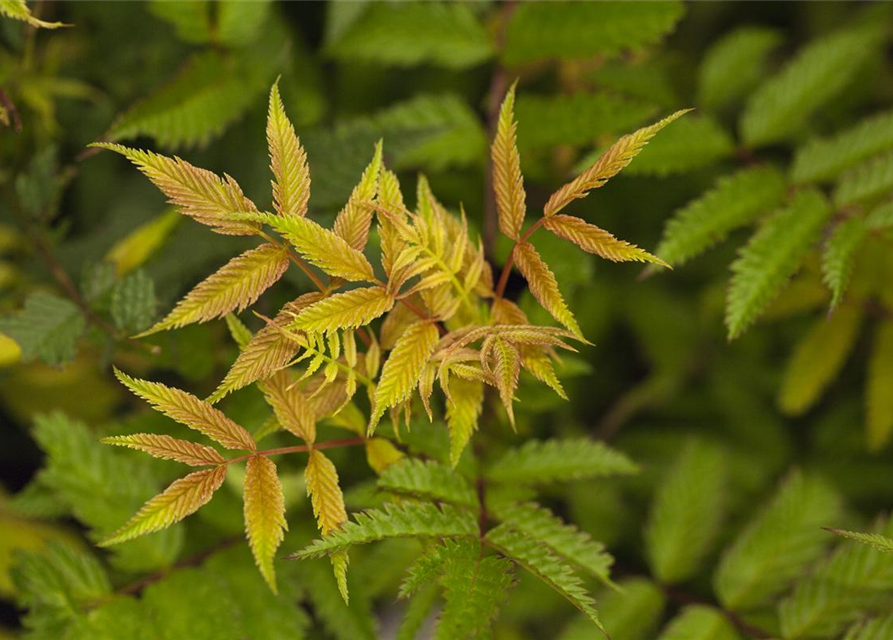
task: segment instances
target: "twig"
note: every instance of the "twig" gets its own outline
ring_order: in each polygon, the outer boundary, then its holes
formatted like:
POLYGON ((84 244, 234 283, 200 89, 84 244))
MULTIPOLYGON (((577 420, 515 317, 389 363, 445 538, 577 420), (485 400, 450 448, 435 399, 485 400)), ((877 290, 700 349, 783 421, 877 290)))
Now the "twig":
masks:
POLYGON ((367 438, 361 437, 354 437, 327 441, 318 443, 311 445, 298 445, 258 451, 231 459, 225 462, 226 465, 246 460, 259 455, 265 456, 278 455, 301 452, 307 452, 314 449, 325 449, 346 446, 351 446, 365 444, 367 438))
POLYGON ((7 111, 12 118, 13 128, 16 133, 20 133, 22 129, 22 123, 18 112, 13 102, 3 90, 0 86, 0 103, 7 111))

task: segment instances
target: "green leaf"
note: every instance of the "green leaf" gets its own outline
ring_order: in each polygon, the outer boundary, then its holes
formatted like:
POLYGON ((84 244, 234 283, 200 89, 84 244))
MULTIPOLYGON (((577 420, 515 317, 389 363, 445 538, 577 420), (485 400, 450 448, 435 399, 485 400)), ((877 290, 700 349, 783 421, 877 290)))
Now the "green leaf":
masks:
MULTIPOLYGON (((619 640, 653 640, 654 631, 661 619, 665 605, 665 597, 661 589, 649 580, 644 578, 628 578, 619 582, 619 590, 610 590, 600 599, 603 625, 612 638, 619 640)), ((593 640, 597 637, 593 632, 592 626, 588 619, 578 615, 559 636, 559 640, 593 640)))
POLYGON ((315 617, 321 620, 325 629, 337 640, 378 640, 377 623, 371 609, 371 604, 356 585, 351 585, 351 593, 350 604, 346 607, 332 574, 328 561, 313 561, 302 564, 300 574, 300 580, 305 587, 307 596, 313 607, 315 617))
POLYGON ((740 636, 735 629, 721 612, 711 607, 702 605, 691 605, 683 609, 681 613, 671 620, 657 640, 740 640, 740 636))
POLYGON ((893 384, 893 322, 886 318, 876 326, 868 368, 867 380, 865 392, 866 418, 866 439, 870 450, 878 451, 888 443, 893 432, 893 395, 890 391, 893 384))
MULTIPOLYGON (((247 110, 265 90, 270 73, 260 69, 252 73, 236 64, 235 60, 214 52, 206 52, 193 57, 172 83, 133 107, 114 122, 106 137, 110 142, 144 136, 153 137, 160 146, 172 149, 205 145, 218 136, 247 110)), ((162 3, 176 5, 181 3, 162 3)))
POLYGON ((426 462, 409 457, 388 466, 378 479, 379 488, 398 494, 411 496, 430 501, 447 502, 470 507, 476 507, 478 503, 476 492, 464 478, 447 467, 435 461, 426 462))
POLYGON ((657 42, 672 30, 685 11, 681 2, 630 3, 614 1, 593 3, 573 2, 522 3, 513 14, 506 30, 506 40, 502 55, 505 64, 513 65, 550 58, 569 59, 618 54, 623 51, 635 51, 657 42))
POLYGON ((843 640, 885 640, 893 635, 893 613, 886 616, 863 621, 854 625, 850 629, 843 640))
MULTIPOLYGON (((160 463, 147 457, 137 456, 101 445, 98 434, 92 432, 82 423, 69 419, 61 413, 37 416, 32 434, 46 456, 45 468, 41 472, 41 479, 73 513, 75 517, 91 529, 90 537, 96 541, 113 532, 147 500, 159 492, 162 482, 158 472, 160 463)), ((183 539, 183 529, 175 527, 169 530, 126 543, 113 550, 112 562, 120 569, 137 572, 151 570, 170 565, 177 558, 183 539)))
POLYGON ((758 84, 765 74, 769 55, 780 43, 781 38, 778 32, 768 28, 744 26, 731 31, 712 44, 704 54, 698 73, 698 104, 708 109, 717 109, 742 98, 758 84))
POLYGON ((843 91, 870 57, 878 50, 883 34, 881 29, 873 27, 843 31, 811 42, 789 63, 779 73, 765 81, 750 98, 741 119, 740 128, 744 142, 749 146, 761 146, 789 138, 799 132, 812 114, 843 91))
POLYGON ((782 484, 772 499, 741 533, 725 552, 714 576, 714 588, 721 603, 734 611, 749 610, 768 602, 788 587, 792 581, 801 575, 804 569, 821 555, 828 538, 819 527, 834 521, 842 511, 839 495, 822 480, 794 472, 782 484))
POLYGON ((762 228, 753 235, 747 245, 739 251, 739 256, 731 266, 733 274, 728 290, 725 317, 729 339, 737 338, 747 329, 777 295, 798 269, 803 258, 818 238, 822 227, 833 211, 819 191, 801 191, 794 198, 790 205, 769 219, 762 228))
POLYGON ((489 467, 486 475, 491 481, 510 483, 533 484, 630 474, 637 472, 637 466, 625 455, 608 447, 600 442, 582 439, 564 439, 543 441, 530 440, 521 447, 510 450, 489 467))
POLYGON ((568 562, 577 566, 606 583, 610 583, 609 574, 613 559, 605 550, 604 545, 595 541, 586 533, 564 522, 548 510, 534 503, 526 503, 495 509, 494 514, 507 525, 545 546, 556 555, 568 562))
POLYGON ((603 628, 595 608, 595 602, 585 589, 583 581, 574 573, 572 568, 536 540, 518 531, 508 524, 502 524, 489 531, 484 538, 486 542, 542 580, 566 599, 578 609, 601 630, 603 628))
POLYGON ((11 572, 18 604, 29 610, 23 621, 25 627, 39 637, 63 637, 64 630, 84 605, 100 600, 111 593, 111 585, 104 569, 94 557, 70 545, 55 541, 50 541, 45 552, 17 551, 11 572))
MULTIPOLYGON (((633 129, 652 116, 656 110, 653 104, 642 100, 620 97, 610 93, 601 92, 595 93, 578 92, 570 95, 533 95, 525 94, 518 97, 515 110, 518 123, 518 144, 520 148, 551 147, 562 144, 581 145, 592 144, 603 136, 633 129)), ((592 158, 587 167, 598 158, 592 158)))
POLYGON ((833 232, 826 242, 822 254, 822 267, 823 280, 832 293, 831 309, 836 308, 842 300, 848 284, 857 252, 861 247, 868 235, 868 225, 864 218, 851 218, 835 226, 833 232))
POLYGON ((842 176, 838 182, 834 194, 834 202, 837 207, 845 207, 850 205, 871 203, 889 194, 893 189, 893 152, 866 162, 856 167, 842 176))
POLYGON ((866 118, 854 126, 828 139, 815 139, 797 149, 791 174, 792 180, 797 183, 831 180, 855 165, 873 156, 893 148, 893 113, 885 112, 866 118))
MULTIPOLYGON (((850 541, 843 541, 831 556, 797 584, 794 592, 779 604, 779 617, 782 637, 786 639, 837 637, 846 627, 873 609, 882 610, 885 605, 889 606, 890 594, 893 590, 893 546, 885 554, 879 547, 866 545, 857 537, 850 541)), ((862 534, 883 539, 893 533, 893 520, 887 520, 875 534, 862 534)))
POLYGON ((124 277, 113 289, 111 303, 111 315, 117 327, 129 334, 137 333, 151 326, 156 316, 157 300, 155 294, 154 281, 142 270, 137 270, 124 277))
POLYGON ((471 636, 478 637, 489 629, 490 625, 508 596, 508 592, 515 584, 512 562, 504 558, 495 556, 482 557, 479 543, 449 545, 450 553, 444 556, 445 564, 441 579, 446 603, 440 615, 432 640, 457 640, 471 636))
POLYGON ((651 508, 645 532, 646 549, 653 575, 663 583, 675 583, 684 581, 696 574, 706 556, 712 549, 724 517, 728 464, 723 450, 714 445, 698 440, 690 440, 675 459, 667 474, 660 482, 651 508))
POLYGON ((785 182, 781 173, 771 167, 754 167, 720 178, 713 188, 675 213, 674 217, 666 225, 663 237, 656 251, 657 255, 674 266, 682 265, 728 237, 729 233, 736 228, 749 224, 763 214, 774 209, 781 203, 785 193, 785 182))
POLYGON ((455 94, 420 94, 410 99, 393 105, 360 122, 367 122, 381 131, 381 136, 390 142, 391 136, 406 137, 418 136, 417 143, 398 147, 389 164, 399 169, 415 167, 423 167, 432 172, 442 171, 448 168, 481 165, 486 153, 487 143, 486 136, 478 118, 465 101, 455 94))
POLYGON ((869 546, 884 553, 893 553, 893 537, 874 533, 864 533, 835 529, 828 529, 833 533, 869 546))
POLYGON ((717 123, 707 116, 696 115, 681 119, 673 123, 647 145, 625 171, 626 175, 649 175, 664 176, 691 171, 718 162, 731 156, 734 151, 734 142, 728 133, 717 123))
POLYGON ((428 63, 452 69, 461 69, 479 64, 492 56, 492 46, 486 32, 468 5, 455 3, 408 2, 404 3, 370 3, 362 14, 347 26, 339 36, 328 44, 327 52, 340 61, 365 61, 384 65, 409 66, 428 63))
POLYGON ((861 309, 847 306, 837 310, 830 318, 819 316, 808 333, 798 342, 787 366, 778 396, 778 403, 782 412, 791 415, 800 415, 813 406, 820 398, 827 386, 833 382, 843 367, 853 348, 859 333, 862 316, 861 309))
POLYGON ((13 339, 21 348, 24 361, 39 359, 49 364, 60 365, 73 360, 76 354, 77 341, 85 329, 85 320, 79 308, 74 303, 50 294, 39 292, 31 295, 26 299, 24 309, 16 314, 0 319, 0 331, 13 339))
POLYGON ((187 2, 172 2, 164 0, 153 0, 149 4, 149 10, 155 15, 174 26, 178 37, 183 41, 195 44, 217 43, 234 46, 242 46, 250 43, 256 39, 270 12, 271 4, 268 0, 254 0, 247 2, 236 0, 220 0, 213 2, 206 0, 191 0, 187 2))
POLYGON ((342 528, 332 532, 292 555, 288 559, 304 559, 318 557, 348 549, 353 545, 362 544, 394 537, 433 537, 437 538, 448 537, 474 536, 478 534, 478 524, 473 514, 445 505, 441 509, 431 504, 420 504, 406 503, 398 506, 386 505, 384 509, 374 509, 356 514, 353 522, 345 522, 342 528))

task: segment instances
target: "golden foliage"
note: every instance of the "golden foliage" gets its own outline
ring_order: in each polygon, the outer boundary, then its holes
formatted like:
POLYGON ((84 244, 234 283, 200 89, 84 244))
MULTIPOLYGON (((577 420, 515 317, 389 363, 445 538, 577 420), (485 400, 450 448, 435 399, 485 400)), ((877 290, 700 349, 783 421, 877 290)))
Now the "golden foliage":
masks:
POLYGON ((157 458, 178 461, 191 466, 200 466, 221 464, 225 461, 218 451, 211 447, 163 435, 142 433, 140 434, 126 435, 103 438, 103 443, 139 450, 149 454, 157 458))
POLYGON ((343 278, 349 281, 362 281, 371 282, 375 281, 374 273, 371 265, 363 254, 338 235, 308 219, 292 217, 285 218, 269 215, 257 217, 270 225, 289 240, 301 256, 331 276, 343 278))
POLYGON ((144 336, 164 330, 220 318, 233 311, 241 311, 255 302, 264 291, 281 278, 289 263, 286 249, 272 244, 263 244, 240 255, 233 259, 187 294, 165 318, 139 336, 144 336))
POLYGON ((615 262, 627 261, 648 262, 670 268, 669 265, 659 258, 645 251, 634 245, 618 239, 610 233, 577 217, 561 214, 557 214, 544 219, 544 227, 558 236, 572 242, 585 251, 615 262))
POLYGON ((254 451, 256 446, 250 434, 242 427, 231 420, 221 412, 209 404, 184 391, 153 382, 135 379, 115 369, 115 376, 135 394, 152 404, 157 410, 170 418, 202 433, 226 448, 254 451))
POLYGON ((491 157, 493 168, 493 186, 497 203, 499 228, 505 235, 514 240, 518 240, 526 210, 524 185, 520 165, 520 158, 517 146, 517 124, 514 119, 515 83, 508 91, 501 106, 496 133, 491 149, 491 157))
POLYGON ((272 170, 275 179, 272 183, 274 206, 279 215, 302 217, 306 215, 310 191, 310 176, 305 152, 300 143, 293 126, 286 115, 279 91, 278 82, 272 86, 270 95, 266 133, 272 170))
POLYGON ((273 561, 276 551, 284 538, 284 533, 288 528, 285 516, 285 506, 282 486, 278 476, 275 464, 266 456, 256 455, 249 458, 247 462, 243 491, 245 530, 256 563, 262 575, 275 594, 277 590, 273 561))
POLYGON ((590 190, 601 187, 612 177, 628 166, 631 161, 660 130, 689 111, 691 109, 678 111, 650 126, 642 128, 631 134, 623 136, 613 145, 590 167, 573 180, 563 186, 551 196, 544 208, 544 215, 548 217, 553 216, 575 199, 586 197, 590 190))
POLYGON ((280 425, 293 434, 301 438, 311 445, 314 441, 316 434, 316 416, 312 406, 305 395, 295 384, 292 375, 286 370, 281 370, 261 384, 261 388, 280 425))
POLYGON ((523 242, 516 245, 513 252, 515 262, 527 281, 531 292, 541 305, 557 320, 578 336, 582 336, 581 331, 574 317, 559 290, 557 281, 553 273, 542 259, 537 251, 530 243, 523 242))
POLYGON ((450 460, 452 467, 456 466, 472 434, 477 430, 479 418, 483 409, 484 393, 484 382, 473 380, 465 380, 459 376, 450 381, 450 395, 446 407, 446 419, 450 437, 450 460))
POLYGON ((347 204, 336 217, 334 227, 335 233, 346 241, 349 246, 358 251, 362 251, 367 242, 372 218, 373 210, 366 202, 373 199, 378 192, 379 178, 382 167, 382 143, 380 140, 375 149, 374 157, 364 172, 359 183, 352 192, 347 204))
POLYGON ((108 546, 120 543, 142 535, 163 529, 187 517, 209 502, 215 492, 222 484, 226 475, 226 465, 222 465, 209 469, 198 471, 176 480, 162 493, 149 500, 122 528, 100 542, 99 546, 108 546))
POLYGON ((311 499, 313 510, 321 532, 325 535, 341 526, 347 519, 343 496, 339 483, 338 473, 334 465, 321 451, 311 450, 305 473, 305 481, 308 494, 311 499))
POLYGON ((395 301, 392 295, 383 287, 367 287, 333 295, 309 306, 300 312, 291 324, 290 328, 313 333, 333 331, 340 329, 354 329, 367 324, 390 310, 394 305, 395 301))
POLYGON ((373 433, 378 422, 388 408, 394 407, 408 399, 421 380, 422 375, 438 341, 439 334, 435 325, 429 321, 410 325, 397 342, 389 357, 385 362, 380 379, 374 393, 372 418, 369 427, 369 435, 373 433))
POLYGON ((169 158, 152 152, 128 148, 122 145, 111 143, 96 143, 89 146, 112 150, 125 156, 157 186, 180 212, 212 228, 215 232, 227 235, 254 235, 258 227, 252 223, 232 219, 233 214, 257 213, 257 208, 243 193, 236 181, 229 176, 222 178, 209 171, 198 168, 177 157, 169 158))

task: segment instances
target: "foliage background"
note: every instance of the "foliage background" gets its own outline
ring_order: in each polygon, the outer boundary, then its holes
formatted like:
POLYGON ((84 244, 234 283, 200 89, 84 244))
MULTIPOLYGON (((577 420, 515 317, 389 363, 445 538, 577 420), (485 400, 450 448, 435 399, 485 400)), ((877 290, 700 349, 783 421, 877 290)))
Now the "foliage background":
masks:
MULTIPOLYGON (((111 377, 109 363, 207 395, 236 353, 222 322, 189 327, 158 340, 158 354, 123 338, 152 322, 193 284, 245 246, 241 239, 216 237, 167 213, 161 195, 118 157, 83 152, 91 141, 110 138, 179 154, 198 165, 234 175, 252 198, 263 203, 269 179, 263 135, 267 88, 279 74, 285 104, 308 151, 313 181, 311 212, 324 222, 343 204, 380 137, 409 194, 422 170, 445 205, 464 204, 473 224, 485 230, 487 145, 495 107, 509 81, 520 76, 517 116, 531 211, 536 209, 585 157, 624 133, 677 109, 694 105, 699 110, 574 212, 649 250, 658 245, 667 219, 723 176, 761 161, 787 170, 795 149, 891 107, 890 5, 864 3, 712 3, 582 4, 553 19, 539 5, 320 3, 123 3, 40 3, 40 13, 74 27, 36 33, 13 20, 0 20, 0 85, 17 105, 22 130, 0 129, 0 311, 7 316, 38 298, 51 341, 30 354, 0 336, 0 470, 4 491, 0 517, 0 621, 14 630, 30 596, 6 577, 14 546, 58 538, 88 549, 84 531, 118 524, 172 472, 170 467, 99 450, 98 438, 152 420, 111 377), (817 66, 818 78, 842 77, 838 89, 818 98, 805 91, 782 135, 763 142, 738 126, 756 88, 804 47, 843 29, 877 41, 851 70, 817 66), (717 43, 746 27, 756 34, 731 72, 709 80, 705 66, 717 43), (98 323, 67 302, 72 287, 98 323), (102 501, 126 505, 121 514, 88 506, 102 501), (29 483, 39 468, 49 479, 42 488, 29 483), (126 488, 117 487, 116 471, 129 476, 126 488)), ((549 504, 610 548, 619 560, 615 578, 628 581, 626 597, 610 593, 598 606, 614 638, 647 638, 692 601, 736 609, 724 588, 710 588, 722 553, 792 468, 820 484, 803 525, 865 528, 893 503, 893 473, 883 424, 867 434, 866 379, 893 368, 865 373, 876 346, 873 326, 885 318, 884 288, 870 289, 866 329, 850 340, 851 353, 803 406, 779 398, 792 352, 827 310, 829 294, 816 292, 819 257, 807 258, 799 279, 743 337, 729 343, 723 321, 729 265, 751 232, 736 229, 718 249, 669 272, 638 281, 639 267, 598 262, 543 239, 537 244, 553 267, 588 339, 596 344, 564 364, 568 404, 529 384, 520 391, 518 436, 496 419, 478 437, 493 447, 534 437, 604 437, 642 466, 633 479, 562 484, 549 492, 549 504), (700 548, 700 558, 680 558, 657 542, 655 504, 674 468, 678 498, 670 521, 681 522, 677 546, 700 548)), ((151 592, 159 610, 186 629, 199 608, 207 626, 191 628, 191 637, 227 637, 226 604, 196 588, 213 572, 263 588, 237 544, 202 565, 167 576, 151 592), (191 590, 195 602, 173 602, 191 590)), ((773 607, 705 637, 734 637, 754 626, 785 637, 837 637, 870 610, 863 592, 857 605, 835 604, 833 621, 792 636, 779 602, 835 542, 824 534, 776 552, 810 549, 779 582, 773 607)), ((158 554, 115 558, 113 585, 129 585, 234 533, 233 500, 149 547, 158 554)), ((495 637, 596 637, 595 629, 565 624, 571 611, 532 582, 522 581, 496 628, 495 637)), ((393 627, 392 595, 405 547, 366 550, 355 577, 387 628, 393 627)), ((244 393, 226 404, 227 412, 253 428, 264 419, 258 398, 244 393)), ((288 281, 258 308, 269 316, 309 284, 289 271, 288 281)), ((361 454, 347 453, 338 462, 347 486, 363 487, 370 475, 361 454)), ((331 576, 289 566, 294 591, 325 591, 331 576)), ((263 617, 273 629, 306 628, 305 616, 285 607, 263 617)), ((873 597, 889 605, 893 570, 875 574, 873 597)), ((356 631, 331 628, 336 637, 368 637, 368 621, 360 610, 356 631)), ((76 604, 106 590, 94 584, 62 599, 76 604)), ((317 600, 308 608, 318 620, 339 619, 317 600)), ((880 380, 875 398, 893 398, 892 376, 880 380)), ((294 548, 314 534, 294 524, 294 548)), ((883 177, 874 201, 883 201, 893 186, 883 177)), ((494 244, 494 261, 501 265, 509 245, 494 244)), ((523 308, 545 322, 530 300, 522 297, 523 308)), ((891 282, 880 258, 880 282, 891 282)), ((368 504, 358 489, 353 507, 368 504)), ((255 628, 251 637, 278 637, 255 628)))

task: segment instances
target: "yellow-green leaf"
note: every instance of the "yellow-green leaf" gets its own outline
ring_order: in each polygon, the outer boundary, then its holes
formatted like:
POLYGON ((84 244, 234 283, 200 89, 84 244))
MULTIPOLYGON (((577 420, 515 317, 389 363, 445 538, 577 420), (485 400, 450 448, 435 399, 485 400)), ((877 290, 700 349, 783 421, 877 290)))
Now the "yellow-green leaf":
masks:
POLYGON ((581 331, 574 317, 560 292, 556 278, 534 247, 529 243, 523 242, 515 245, 513 252, 514 260, 519 269, 527 281, 531 292, 538 301, 553 317, 578 336, 582 336, 581 331))
POLYGON ((346 206, 337 215, 334 226, 335 233, 342 238, 355 250, 362 251, 366 245, 372 218, 373 210, 366 202, 373 199, 377 195, 382 163, 382 144, 380 140, 375 149, 374 157, 364 172, 359 183, 353 191, 346 206))
POLYGON ((289 262, 286 250, 273 244, 263 244, 236 257, 198 285, 180 301, 167 316, 140 336, 149 335, 159 331, 220 318, 233 311, 241 311, 255 302, 259 296, 282 276, 288 267, 289 262))
POLYGON ((109 437, 101 439, 103 443, 139 450, 158 458, 178 461, 193 466, 215 465, 221 464, 225 461, 218 451, 211 447, 175 438, 165 435, 143 433, 138 434, 109 437))
POLYGON ((198 168, 179 158, 171 158, 147 151, 132 149, 115 143, 95 143, 89 146, 114 151, 126 157, 162 191, 181 213, 211 227, 216 232, 227 235, 254 235, 257 230, 257 224, 233 219, 234 214, 257 214, 257 208, 243 193, 238 184, 230 177, 221 178, 212 172, 198 168))
POLYGON ((559 214, 544 219, 545 228, 562 238, 572 242, 587 252, 615 262, 627 261, 648 262, 667 267, 670 266, 661 259, 634 245, 618 239, 610 233, 577 217, 559 214))
POLYGON ((505 235, 514 240, 518 240, 526 210, 526 197, 520 165, 520 158, 517 146, 517 124, 514 117, 514 109, 516 82, 508 91, 501 106, 496 133, 491 149, 491 154, 493 177, 493 185, 498 212, 498 221, 500 229, 505 235))
POLYGON ((149 500, 132 519, 116 532, 99 543, 100 546, 108 546, 120 543, 142 535, 166 528, 190 515, 209 502, 215 492, 222 484, 226 475, 227 465, 221 465, 213 468, 195 472, 175 481, 162 493, 149 500))
POLYGON ((331 296, 309 306, 302 311, 291 325, 292 328, 312 333, 331 331, 342 329, 354 329, 367 324, 391 309, 395 301, 392 295, 382 287, 370 287, 352 290, 331 296))
POLYGON ((412 392, 418 385, 439 338, 439 334, 435 325, 429 322, 421 322, 409 326, 399 339, 383 367, 381 376, 375 390, 373 402, 373 412, 369 427, 369 435, 373 433, 376 425, 386 410, 399 404, 409 398, 412 392))
POLYGON ((271 166, 275 179, 272 184, 275 210, 281 215, 302 217, 306 214, 310 191, 310 176, 305 152, 300 143, 293 126, 286 115, 278 87, 278 81, 273 86, 270 94, 266 134, 268 143, 271 166))
POLYGON ((242 427, 234 422, 213 406, 184 391, 166 386, 162 384, 133 378, 115 369, 115 376, 135 394, 152 404, 157 410, 170 418, 202 433, 227 448, 254 451, 256 446, 250 434, 242 427))
POLYGON ((245 528, 249 543, 257 565, 264 578, 275 594, 277 590, 273 561, 276 551, 283 540, 287 527, 283 489, 274 463, 266 456, 254 455, 247 461, 243 495, 245 528))
POLYGON ((660 130, 689 111, 691 109, 678 111, 650 126, 642 128, 631 134, 622 137, 613 145, 590 167, 576 178, 562 187, 551 196, 544 209, 544 214, 547 218, 557 213, 575 199, 586 197, 589 191, 600 187, 627 166, 633 159, 660 130))
POLYGON ((347 519, 343 496, 339 483, 338 473, 334 465, 321 451, 312 449, 305 472, 305 480, 308 494, 311 499, 313 510, 321 532, 325 535, 341 526, 347 519))

